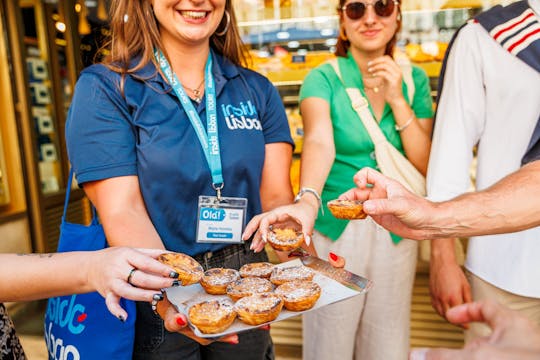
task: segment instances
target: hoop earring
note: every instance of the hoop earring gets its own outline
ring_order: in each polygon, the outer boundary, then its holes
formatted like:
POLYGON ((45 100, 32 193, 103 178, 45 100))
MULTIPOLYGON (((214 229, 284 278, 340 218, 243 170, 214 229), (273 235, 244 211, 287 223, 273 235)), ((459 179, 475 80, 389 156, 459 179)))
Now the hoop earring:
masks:
POLYGON ((344 26, 340 26, 339 34, 339 38, 344 41, 348 41, 348 39, 344 29, 344 26))
POLYGON ((223 30, 218 32, 217 30, 214 34, 218 36, 222 36, 225 35, 228 30, 231 21, 229 12, 226 10, 225 9, 226 24, 223 30))

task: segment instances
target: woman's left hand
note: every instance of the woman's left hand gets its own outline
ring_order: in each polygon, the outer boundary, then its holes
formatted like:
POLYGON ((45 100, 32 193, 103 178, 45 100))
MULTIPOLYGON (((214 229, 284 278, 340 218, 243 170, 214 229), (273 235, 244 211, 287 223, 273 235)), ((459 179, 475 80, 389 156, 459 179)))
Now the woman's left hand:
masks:
POLYGON ((102 295, 110 312, 119 319, 127 320, 127 313, 120 305, 120 298, 124 298, 137 301, 152 301, 154 295, 162 293, 160 289, 173 286, 178 275, 171 267, 159 262, 156 258, 165 251, 161 249, 136 249, 124 247, 112 247, 97 251, 86 254, 88 262, 87 280, 91 287, 102 295))
POLYGON ((404 100, 402 89, 402 72, 400 67, 389 55, 384 55, 368 62, 368 73, 366 77, 371 76, 381 78, 385 91, 384 90, 385 101, 391 105, 396 102, 404 100))

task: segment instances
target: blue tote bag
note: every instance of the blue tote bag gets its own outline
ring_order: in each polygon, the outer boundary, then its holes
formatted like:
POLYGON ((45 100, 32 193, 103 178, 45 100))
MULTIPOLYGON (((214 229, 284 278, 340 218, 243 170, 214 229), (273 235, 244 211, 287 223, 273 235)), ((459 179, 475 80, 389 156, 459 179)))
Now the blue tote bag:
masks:
MULTIPOLYGON (((44 325, 45 339, 49 354, 49 359, 60 360, 116 359, 120 360, 132 358, 135 330, 136 309, 135 302, 121 298, 121 306, 129 313, 126 321, 122 322, 108 311, 103 297, 97 292, 84 294, 77 294, 50 298, 48 302, 44 325)), ((95 209, 92 205, 93 218, 88 226, 66 222, 66 214, 69 201, 73 170, 70 170, 63 214, 60 227, 60 237, 58 247, 58 252, 99 250, 107 246, 104 230, 97 217, 95 209)))

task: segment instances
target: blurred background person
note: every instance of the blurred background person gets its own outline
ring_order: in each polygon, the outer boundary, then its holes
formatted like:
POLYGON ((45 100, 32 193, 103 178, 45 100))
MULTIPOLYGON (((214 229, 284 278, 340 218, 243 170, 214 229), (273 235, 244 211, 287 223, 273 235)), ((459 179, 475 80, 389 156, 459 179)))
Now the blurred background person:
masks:
MULTIPOLYGON (((540 64, 537 69, 518 56, 534 50, 525 47, 514 53, 510 52, 513 43, 530 33, 527 18, 540 20, 540 0, 519 1, 507 7, 495 7, 480 15, 459 30, 450 48, 441 81, 432 148, 427 179, 428 197, 434 201, 448 200, 469 190, 473 150, 477 147, 477 160, 474 169, 477 190, 485 189, 520 167, 540 114, 540 64)), ((454 255, 454 238, 432 240, 430 268, 430 288, 433 306, 440 315, 444 316, 448 308, 472 300, 494 299, 512 309, 518 310, 540 325, 540 271, 537 260, 540 255, 540 226, 520 232, 469 238, 464 274, 454 255)), ((473 323, 465 333, 465 341, 488 335, 490 330, 484 325, 473 323)), ((529 46, 540 52, 540 39, 529 46)))
MULTIPOLYGON (((367 295, 344 301, 303 315, 303 358, 308 359, 405 359, 409 349, 409 331, 410 301, 415 271, 417 252, 417 243, 392 235, 370 220, 362 221, 337 220, 327 209, 317 217, 319 205, 336 198, 350 187, 353 175, 362 167, 377 167, 372 140, 352 106, 345 87, 357 87, 369 103, 372 115, 391 144, 404 153, 419 171, 425 174, 429 157, 432 107, 428 77, 421 68, 411 67, 415 98, 408 99, 409 93, 402 70, 393 57, 397 34, 401 26, 401 12, 399 2, 383 0, 370 2, 347 1, 341 0, 338 9, 340 28, 336 54, 338 64, 344 83, 338 77, 331 64, 324 64, 311 71, 305 79, 300 91, 300 110, 303 122, 304 138, 301 161, 300 190, 294 205, 278 208, 248 224, 246 238, 260 223, 263 234, 268 224, 290 215, 301 224, 306 234, 311 234, 314 225, 313 242, 320 257, 341 255, 345 258, 348 270, 372 279, 376 284, 367 295)), ((264 243, 254 242, 254 250, 262 250, 264 243)))

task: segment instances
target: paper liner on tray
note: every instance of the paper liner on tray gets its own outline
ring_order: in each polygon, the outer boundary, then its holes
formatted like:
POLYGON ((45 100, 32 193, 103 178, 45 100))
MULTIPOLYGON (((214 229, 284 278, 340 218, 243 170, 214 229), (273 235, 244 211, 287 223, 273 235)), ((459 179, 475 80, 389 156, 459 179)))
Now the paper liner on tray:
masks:
MULTIPOLYGON (((284 308, 276 319, 269 323, 279 321, 305 313, 346 299, 362 293, 351 289, 317 272, 312 280, 321 286, 321 295, 313 308, 305 311, 295 312, 287 310, 284 308)), ((166 289, 168 300, 181 312, 186 315, 190 306, 196 303, 207 300, 229 299, 228 295, 208 295, 198 283, 187 287, 180 286, 166 289)), ((226 335, 240 332, 256 328, 264 324, 256 326, 248 325, 236 319, 232 325, 225 331, 217 334, 205 334, 200 332, 194 325, 189 322, 189 326, 193 329, 195 335, 204 338, 218 338, 226 335)), ((282 267, 298 266, 303 264, 298 259, 276 265, 282 267)))

